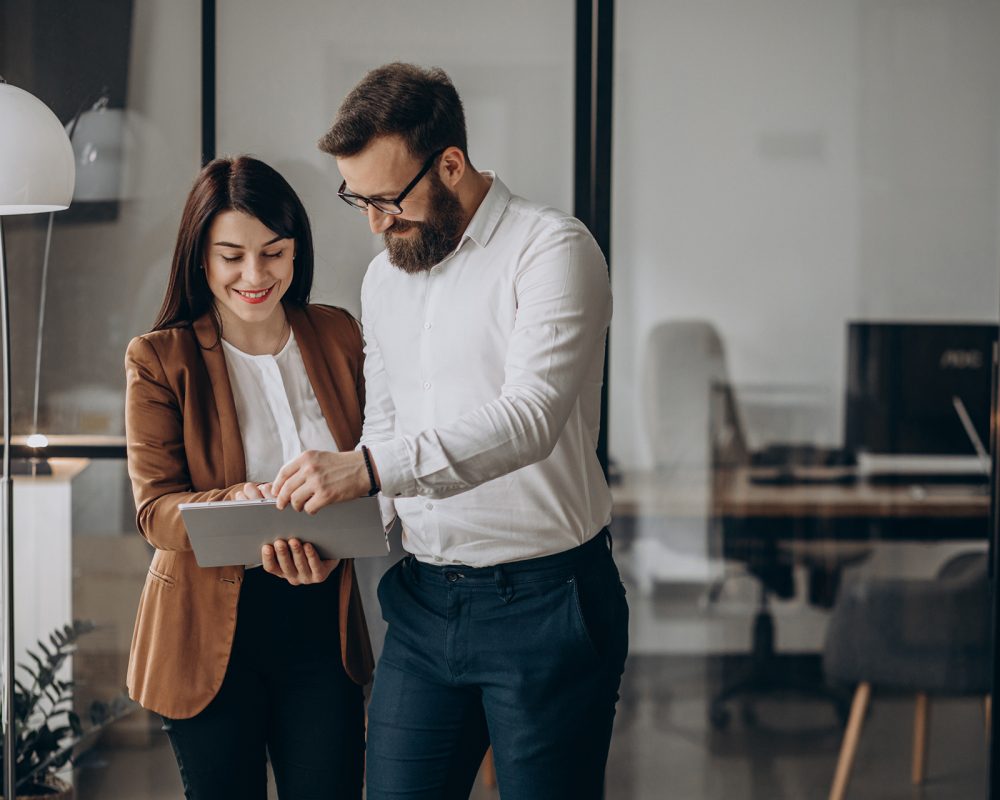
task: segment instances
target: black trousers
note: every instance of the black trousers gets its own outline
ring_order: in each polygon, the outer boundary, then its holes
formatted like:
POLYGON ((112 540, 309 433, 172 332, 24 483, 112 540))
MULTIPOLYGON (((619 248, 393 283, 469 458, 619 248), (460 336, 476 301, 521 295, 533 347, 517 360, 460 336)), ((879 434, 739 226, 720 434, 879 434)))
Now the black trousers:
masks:
POLYGON ((586 544, 564 553, 494 567, 428 566, 408 557, 387 572, 378 586, 382 612, 389 626, 369 705, 367 796, 369 800, 461 800, 467 799, 488 742, 492 744, 502 800, 594 800, 601 797, 618 691, 627 651, 628 608, 606 531, 586 544))
POLYGON ((334 572, 322 585, 293 586, 259 568, 246 571, 240 597, 235 637, 228 669, 219 693, 203 711, 191 719, 163 719, 176 756, 188 800, 266 800, 266 763, 269 755, 280 800, 360 800, 362 791, 364 756, 364 718, 362 689, 350 680, 342 667, 337 619, 338 573, 334 572))

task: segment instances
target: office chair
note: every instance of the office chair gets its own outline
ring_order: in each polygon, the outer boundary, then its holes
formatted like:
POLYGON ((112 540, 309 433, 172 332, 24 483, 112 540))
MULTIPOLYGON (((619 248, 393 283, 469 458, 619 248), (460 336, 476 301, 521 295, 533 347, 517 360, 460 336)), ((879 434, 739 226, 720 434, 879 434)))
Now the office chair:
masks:
POLYGON ((721 336, 710 322, 698 318, 661 321, 650 331, 643 356, 641 395, 644 436, 656 475, 657 485, 667 494, 685 497, 685 509, 671 515, 669 522, 654 518, 639 518, 631 545, 631 572, 640 590, 649 594, 657 582, 704 583, 722 567, 710 562, 708 537, 710 461, 708 437, 710 393, 712 384, 726 379, 725 354, 721 336))
POLYGON ((727 381, 726 356, 721 337, 712 322, 700 319, 678 319, 659 322, 649 334, 643 366, 643 407, 648 442, 654 464, 658 469, 668 472, 683 470, 707 470, 710 463, 708 432, 711 386, 727 381))
MULTIPOLYGON (((728 378, 725 346, 715 326, 705 319, 683 319, 663 321, 650 332, 643 364, 643 411, 648 435, 647 439, 660 484, 667 491, 691 492, 708 498, 732 470, 750 465, 751 456, 737 402, 728 378)), ((822 687, 816 679, 789 686, 794 679, 775 681, 774 621, 769 606, 771 596, 790 597, 794 594, 793 564, 806 563, 831 591, 842 562, 823 553, 810 554, 807 548, 786 547, 767 541, 743 553, 723 541, 720 521, 712 516, 710 500, 699 513, 682 518, 671 518, 666 527, 662 520, 644 520, 632 548, 632 571, 639 586, 649 589, 656 580, 677 581, 685 560, 693 572, 700 560, 702 576, 721 572, 706 591, 709 604, 718 599, 725 582, 739 576, 753 576, 759 583, 758 608, 753 628, 752 663, 748 673, 725 687, 712 703, 711 720, 719 729, 728 723, 727 702, 734 697, 776 689, 793 688, 831 698, 846 721, 847 699, 822 687), (711 557, 720 550, 726 561, 711 557)))
POLYGON ((856 687, 829 799, 844 800, 864 720, 873 688, 912 692, 916 695, 911 782, 916 786, 924 781, 927 761, 929 694, 984 697, 987 733, 989 728, 991 674, 990 597, 987 554, 981 551, 961 554, 947 562, 933 579, 865 579, 846 586, 837 601, 828 627, 824 658, 827 681, 856 687))
MULTIPOLYGON (((825 686, 812 675, 781 674, 775 646, 775 625, 770 603, 772 597, 791 598, 795 591, 793 570, 796 565, 805 565, 810 571, 809 602, 827 607, 836 593, 841 570, 846 566, 866 558, 871 550, 867 545, 835 549, 818 542, 777 542, 769 539, 749 541, 737 534, 730 541, 719 517, 712 515, 713 535, 726 559, 742 561, 746 573, 758 580, 758 602, 752 630, 751 662, 741 675, 726 684, 713 699, 710 706, 710 720, 714 728, 721 730, 727 726, 731 717, 727 704, 733 699, 784 690, 831 701, 842 724, 847 722, 848 699, 841 691, 825 686)), ((713 492, 720 492, 736 470, 748 468, 752 460, 732 385, 719 383, 713 387, 711 409, 711 450, 713 470, 713 492)), ((744 721, 751 725, 756 719, 751 705, 745 704, 742 709, 744 721)), ((709 591, 716 599, 730 573, 722 577, 709 591)))

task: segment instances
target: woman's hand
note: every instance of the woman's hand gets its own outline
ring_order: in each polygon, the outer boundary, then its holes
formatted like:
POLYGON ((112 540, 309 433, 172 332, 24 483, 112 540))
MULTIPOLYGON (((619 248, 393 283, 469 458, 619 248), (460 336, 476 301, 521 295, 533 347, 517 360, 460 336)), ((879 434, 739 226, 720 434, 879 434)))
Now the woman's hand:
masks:
POLYGON ((340 563, 340 559, 322 560, 311 543, 302 543, 297 539, 293 538, 286 541, 278 538, 272 545, 264 544, 261 551, 263 567, 268 572, 284 579, 293 585, 315 584, 324 582, 340 563))
POLYGON ((271 483, 257 484, 250 482, 246 482, 243 487, 234 494, 234 500, 274 499, 271 489, 271 483))

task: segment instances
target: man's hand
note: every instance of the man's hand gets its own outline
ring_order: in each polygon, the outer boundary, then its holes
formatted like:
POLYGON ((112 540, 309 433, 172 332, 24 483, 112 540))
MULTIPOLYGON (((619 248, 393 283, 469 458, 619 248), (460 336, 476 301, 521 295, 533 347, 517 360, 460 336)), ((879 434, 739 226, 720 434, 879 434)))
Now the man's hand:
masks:
POLYGON ((276 506, 280 511, 290 504, 295 510, 314 514, 324 506, 368 495, 370 484, 362 453, 357 451, 343 452, 332 452, 309 450, 284 465, 270 487, 277 499, 276 506))
POLYGON ((340 563, 340 559, 321 560, 313 545, 309 543, 302 544, 298 539, 293 538, 286 541, 278 538, 272 545, 264 545, 261 549, 263 567, 267 572, 285 579, 292 585, 316 584, 324 582, 340 563))

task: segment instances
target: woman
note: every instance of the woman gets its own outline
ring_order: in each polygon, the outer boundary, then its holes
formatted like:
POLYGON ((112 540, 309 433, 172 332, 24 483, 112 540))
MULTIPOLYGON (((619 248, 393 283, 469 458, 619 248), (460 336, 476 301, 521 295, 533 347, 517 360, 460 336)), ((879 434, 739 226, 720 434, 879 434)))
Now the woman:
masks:
POLYGON ((126 682, 135 701, 163 716, 188 798, 266 798, 266 759, 269 755, 281 800, 361 798, 364 738, 362 689, 372 671, 371 648, 351 562, 321 561, 310 544, 278 542, 261 552, 265 568, 199 568, 178 510, 179 503, 258 497, 283 463, 306 449, 352 450, 360 437, 363 402, 362 342, 357 322, 344 310, 308 304, 313 272, 313 249, 307 214, 297 196, 280 174, 256 159, 241 157, 211 161, 199 175, 184 208, 165 299, 152 332, 131 341, 127 353, 126 428, 129 466, 140 532, 156 548, 140 601, 126 682))

